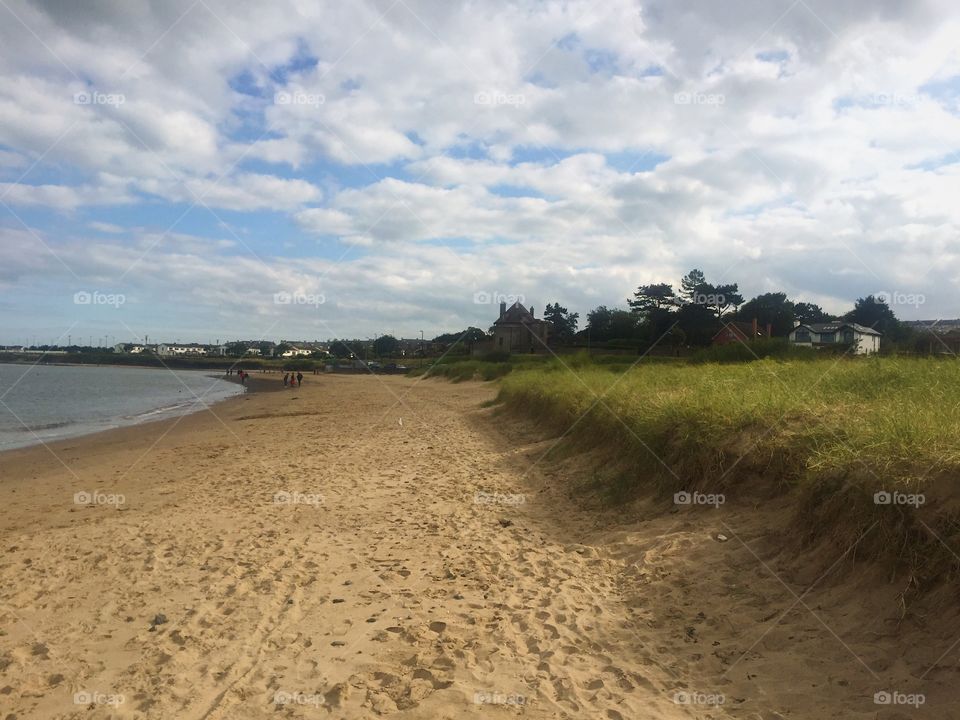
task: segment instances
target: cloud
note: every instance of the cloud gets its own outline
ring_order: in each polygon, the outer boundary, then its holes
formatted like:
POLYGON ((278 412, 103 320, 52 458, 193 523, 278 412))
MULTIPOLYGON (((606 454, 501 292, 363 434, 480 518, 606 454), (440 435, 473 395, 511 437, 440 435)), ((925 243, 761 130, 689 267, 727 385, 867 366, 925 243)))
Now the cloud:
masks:
MULTIPOLYGON (((779 287, 842 311, 856 296, 883 288, 926 293, 928 305, 917 312, 951 314, 959 270, 953 244, 958 228, 960 55, 955 46, 960 14, 949 2, 804 2, 786 8, 748 0, 720 4, 582 0, 458 5, 431 0, 407 3, 175 2, 151 5, 108 0, 82 9, 49 1, 11 0, 0 25, 0 198, 28 222, 36 235, 4 233, 16 247, 33 247, 25 262, 10 258, 1 281, 16 286, 43 271, 66 279, 70 274, 36 239, 41 236, 84 279, 133 283, 160 303, 162 283, 175 287, 183 308, 162 323, 243 326, 236 289, 279 284, 330 291, 331 321, 368 333, 385 324, 442 329, 486 321, 471 299, 474 289, 524 295, 541 305, 559 300, 583 314, 596 304, 618 305, 641 282, 673 280, 694 265, 753 294, 779 287), (194 202, 223 213, 233 246, 221 246, 220 229, 189 215, 171 239, 163 233, 194 202), (139 229, 101 242, 112 226, 139 229), (85 223, 98 233, 93 239, 76 234, 85 223)), ((300 311, 274 312, 265 288, 249 299, 249 311, 294 336, 300 311)))

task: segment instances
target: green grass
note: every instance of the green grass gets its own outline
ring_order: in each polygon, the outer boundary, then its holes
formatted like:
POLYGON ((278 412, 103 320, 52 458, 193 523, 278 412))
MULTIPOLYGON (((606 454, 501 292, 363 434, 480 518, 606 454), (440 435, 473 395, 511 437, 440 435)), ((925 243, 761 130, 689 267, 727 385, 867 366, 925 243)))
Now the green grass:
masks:
POLYGON ((873 357, 803 361, 764 360, 737 364, 641 363, 625 373, 586 362, 552 363, 538 370, 515 371, 502 379, 498 402, 564 438, 557 446, 557 453, 600 452, 581 487, 615 505, 639 496, 666 498, 678 490, 724 493, 729 500, 739 499, 763 512, 765 501, 784 496, 793 514, 787 526, 770 529, 780 533, 777 542, 797 550, 827 542, 833 549, 817 556, 835 558, 857 543, 855 558, 887 558, 909 575, 914 586, 960 576, 960 562, 950 549, 960 547, 960 364, 954 360, 873 357), (874 503, 874 492, 922 493, 927 501, 919 508, 874 503))
POLYGON ((815 474, 855 473, 873 477, 880 484, 911 485, 960 466, 960 363, 930 359, 859 358, 780 362, 769 360, 738 364, 640 364, 624 374, 584 362, 553 363, 539 370, 517 371, 503 379, 499 400, 508 406, 524 410, 561 431, 582 416, 574 433, 580 442, 622 450, 650 448, 651 464, 669 474, 659 461, 685 471, 684 463, 695 457, 701 470, 732 474, 728 461, 744 456, 748 467, 781 459, 789 463, 782 476, 792 480, 815 474))

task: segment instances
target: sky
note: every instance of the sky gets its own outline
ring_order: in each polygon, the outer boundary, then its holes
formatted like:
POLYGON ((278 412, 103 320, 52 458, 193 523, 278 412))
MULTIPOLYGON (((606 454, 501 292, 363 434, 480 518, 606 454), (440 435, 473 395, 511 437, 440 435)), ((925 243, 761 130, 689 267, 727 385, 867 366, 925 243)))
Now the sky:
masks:
POLYGON ((904 320, 960 317, 960 172, 960 7, 954 2, 899 0, 616 0, 519 2, 427 0, 325 1, 149 0, 1 0, 0 5, 0 344, 80 341, 196 341, 433 335, 493 323, 501 300, 521 300, 539 314, 556 301, 583 317, 598 304, 619 308, 641 283, 674 282, 696 266, 714 283, 737 282, 744 297, 777 290, 840 314, 858 297, 879 293, 904 320))

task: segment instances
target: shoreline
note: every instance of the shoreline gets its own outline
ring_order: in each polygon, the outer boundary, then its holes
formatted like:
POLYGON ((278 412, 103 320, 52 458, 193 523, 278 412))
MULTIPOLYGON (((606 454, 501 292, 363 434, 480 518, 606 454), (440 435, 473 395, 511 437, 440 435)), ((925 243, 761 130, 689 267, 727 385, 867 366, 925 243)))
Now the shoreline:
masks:
MULTIPOLYGON (((73 447, 76 443, 101 438, 107 439, 110 434, 128 431, 147 431, 151 428, 158 427, 165 423, 175 426, 185 419, 231 405, 258 394, 275 392, 285 390, 278 378, 256 377, 250 375, 240 394, 207 401, 201 397, 202 402, 196 400, 188 401, 180 412, 151 419, 145 418, 138 421, 124 423, 109 427, 70 434, 49 439, 35 439, 30 444, 7 448, 0 448, 0 461, 15 453, 43 450, 56 452, 60 447, 73 447)), ((236 375, 228 376, 204 370, 196 370, 209 377, 236 385, 241 385, 236 375)), ((162 413, 164 407, 140 413, 139 417, 153 413, 162 413)), ((148 367, 136 369, 165 369, 148 367)))

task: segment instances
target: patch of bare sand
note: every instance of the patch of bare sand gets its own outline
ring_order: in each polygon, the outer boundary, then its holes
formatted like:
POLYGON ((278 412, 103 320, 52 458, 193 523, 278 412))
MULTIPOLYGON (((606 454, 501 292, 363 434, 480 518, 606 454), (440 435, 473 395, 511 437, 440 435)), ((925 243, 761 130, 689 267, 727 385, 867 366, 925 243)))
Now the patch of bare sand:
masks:
POLYGON ((202 415, 0 455, 0 619, 0 708, 18 718, 504 717, 675 718, 836 718, 957 717, 956 652, 934 662, 953 639, 933 622, 909 630, 931 646, 910 645, 883 613, 895 590, 868 577, 831 584, 830 576, 805 596, 795 568, 783 568, 766 535, 781 510, 729 504, 718 509, 665 513, 662 508, 635 508, 615 525, 566 495, 572 477, 590 468, 537 461, 551 444, 479 406, 496 392, 492 385, 362 376, 309 377, 302 389, 229 401, 202 415), (876 706, 872 695, 882 689, 927 693, 923 708, 876 706), (125 496, 120 505, 75 506, 75 492, 125 496))

